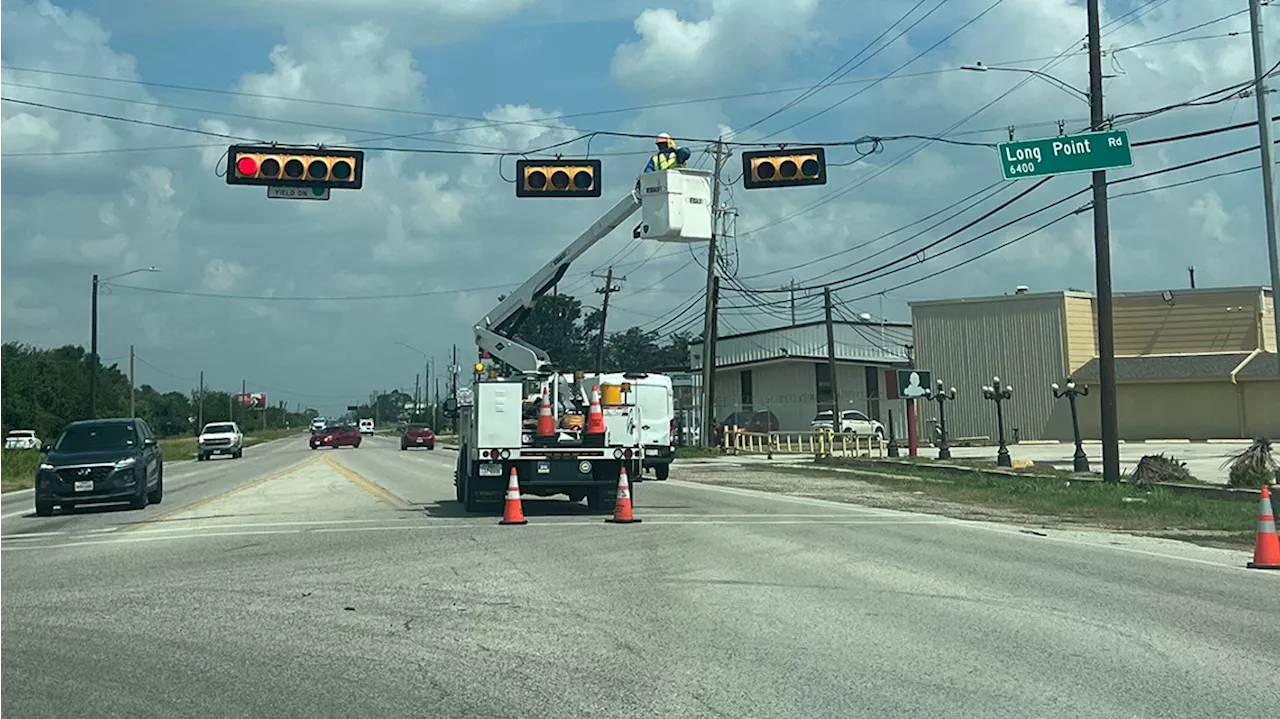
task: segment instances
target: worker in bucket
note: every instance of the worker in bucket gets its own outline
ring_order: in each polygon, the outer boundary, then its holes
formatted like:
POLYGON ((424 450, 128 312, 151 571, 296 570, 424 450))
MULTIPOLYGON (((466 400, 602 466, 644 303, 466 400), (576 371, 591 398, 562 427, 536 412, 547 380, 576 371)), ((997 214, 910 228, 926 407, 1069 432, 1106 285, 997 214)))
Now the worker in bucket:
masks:
MULTIPOLYGON (((644 170, 645 173, 657 171, 662 171, 674 168, 686 168, 692 152, 687 148, 677 147, 674 141, 668 133, 663 132, 656 138, 657 152, 650 159, 644 170)), ((633 238, 639 239, 643 222, 633 229, 633 238)), ((636 191, 639 192, 640 183, 637 178, 636 191)))

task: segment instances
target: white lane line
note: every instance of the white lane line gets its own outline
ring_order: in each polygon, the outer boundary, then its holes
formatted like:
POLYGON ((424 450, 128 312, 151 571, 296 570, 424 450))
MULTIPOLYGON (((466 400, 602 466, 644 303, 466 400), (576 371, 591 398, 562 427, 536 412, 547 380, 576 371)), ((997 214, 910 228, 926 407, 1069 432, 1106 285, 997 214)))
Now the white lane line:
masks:
MULTIPOLYGON (((1040 542, 1049 541, 1068 544, 1079 547, 1118 551, 1143 556, 1185 562, 1260 575, 1269 575, 1276 579, 1280 574, 1248 569, 1241 564, 1229 564, 1224 561, 1216 561, 1110 544, 1095 543, 1067 537, 1029 535, 1022 531, 1023 527, 1015 525, 997 525, 985 524, 970 520, 949 519, 941 524, 999 533, 1027 541, 1040 542)), ((892 515, 918 517, 941 516, 895 510, 866 508, 856 505, 852 506, 831 500, 791 496, 764 491, 673 480, 667 480, 671 484, 682 487, 699 488, 710 491, 784 502, 794 502, 816 506, 841 506, 853 509, 871 510, 883 516, 892 515)), ((1042 534, 1054 530, 1036 529, 1042 534)), ((1134 539, 1129 535, 1121 535, 1128 539, 1134 539)))
MULTIPOLYGON (((211 529, 245 529, 279 527, 300 527, 337 524, 362 524, 381 523, 388 520, 382 519, 346 519, 344 520, 322 520, 253 523, 229 523, 209 525, 161 526, 137 530, 134 534, 139 535, 147 535, 165 533, 177 533, 199 531, 211 529)), ((183 522, 194 522, 204 518, 194 518, 183 522)), ((214 516, 207 519, 215 519, 214 516)))
POLYGON ((118 531, 122 528, 118 526, 102 528, 96 529, 88 530, 83 534, 103 534, 118 531))
POLYGON ((0 551, 41 550, 69 548, 87 546, 148 542, 200 537, 232 537, 279 534, 298 534, 304 531, 300 529, 290 530, 250 531, 177 535, 169 535, 153 537, 149 537, 134 535, 127 537, 43 545, 27 545, 16 547, 5 547, 0 544, 0 551))
POLYGON ((30 539, 65 535, 68 533, 64 532, 55 531, 53 532, 27 533, 0 536, 3 541, 22 539, 30 539))
POLYGON ((0 520, 32 513, 34 511, 32 507, 28 507, 28 508, 18 511, 8 513, 0 515, 0 520))
POLYGON ((698 489, 750 498, 793 503, 830 509, 837 508, 849 513, 867 516, 897 516, 934 517, 938 516, 924 513, 876 508, 817 498, 801 497, 766 491, 679 480, 666 480, 665 484, 683 488, 698 489))

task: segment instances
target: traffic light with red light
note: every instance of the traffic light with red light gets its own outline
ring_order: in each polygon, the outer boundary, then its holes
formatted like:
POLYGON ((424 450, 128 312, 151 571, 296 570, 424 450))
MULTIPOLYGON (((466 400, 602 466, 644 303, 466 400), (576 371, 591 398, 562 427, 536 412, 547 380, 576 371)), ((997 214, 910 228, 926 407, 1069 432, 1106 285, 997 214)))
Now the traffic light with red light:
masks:
POLYGON ((580 160, 518 160, 516 164, 516 196, 521 198, 538 197, 601 197, 601 161, 597 159, 580 160))
POLYGON ((827 181, 825 154, 823 147, 753 151, 742 153, 744 189, 751 189, 819 185, 824 185, 827 181))
POLYGON ((311 148, 286 148, 274 146, 236 145, 228 149, 226 180, 229 185, 243 185, 345 189, 362 189, 364 154, 361 150, 330 150, 311 148))

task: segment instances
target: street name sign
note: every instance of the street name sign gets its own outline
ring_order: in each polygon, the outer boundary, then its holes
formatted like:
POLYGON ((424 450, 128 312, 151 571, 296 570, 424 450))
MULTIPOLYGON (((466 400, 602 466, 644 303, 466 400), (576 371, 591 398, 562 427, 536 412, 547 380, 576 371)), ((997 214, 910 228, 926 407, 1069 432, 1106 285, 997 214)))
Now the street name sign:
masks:
POLYGON ((267 186, 267 198, 272 199, 326 200, 330 200, 331 189, 327 187, 299 187, 267 186))
POLYGON ((1132 153, 1127 130, 1096 132, 1025 141, 1002 143, 998 146, 1004 180, 1008 180, 1085 172, 1133 166, 1132 153))

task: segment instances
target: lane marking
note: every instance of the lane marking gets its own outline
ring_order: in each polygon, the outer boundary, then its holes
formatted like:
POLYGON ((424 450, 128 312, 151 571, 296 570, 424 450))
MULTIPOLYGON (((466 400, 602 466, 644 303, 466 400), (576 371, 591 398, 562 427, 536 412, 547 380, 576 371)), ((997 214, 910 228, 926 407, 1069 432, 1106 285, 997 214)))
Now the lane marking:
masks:
POLYGON ((2 538, 3 541, 40 538, 66 535, 66 532, 56 531, 50 532, 40 532, 6 535, 2 538))
POLYGON ((29 507, 23 510, 7 513, 0 516, 0 520, 23 515, 31 514, 35 509, 29 507))
POLYGON ((177 533, 209 530, 228 529, 283 527, 302 527, 322 525, 343 524, 384 523, 386 519, 342 519, 340 520, 323 520, 225 524, 172 526, 150 528, 137 533, 143 535, 152 535, 162 533, 177 533))
POLYGON ((152 527, 177 515, 200 508, 288 475, 320 461, 321 457, 315 456, 294 464, 282 470, 221 493, 189 504, 128 528, 127 532, 138 532, 148 527, 152 527))
MULTIPOLYGON (((1028 541, 1052 541, 1082 547, 1111 550, 1144 556, 1191 563, 1257 575, 1269 575, 1274 578, 1280 575, 1246 568, 1243 564, 1229 564, 1224 561, 1215 561, 1110 544, 1095 543, 1067 537, 1029 535, 1021 531, 1024 527, 1013 525, 992 526, 973 520, 949 518, 943 524, 998 533, 1028 541)), ((669 484, 682 487, 700 488, 711 491, 770 500, 795 502, 812 505, 839 506, 856 509, 874 510, 882 516, 891 515, 925 517, 946 517, 941 515, 872 508, 846 504, 831 500, 799 497, 763 491, 674 480, 667 480, 669 484)), ((1118 535, 1130 539, 1142 539, 1133 535, 1118 535)), ((1240 550, 1240 556, 1246 556, 1248 551, 1240 550)), ((1238 550, 1218 550, 1235 552, 1238 550)))
POLYGON ((415 509, 416 507, 407 501, 399 497, 389 490, 343 465, 333 458, 332 453, 325 453, 324 458, 331 468, 350 481, 380 501, 398 509, 415 509))

